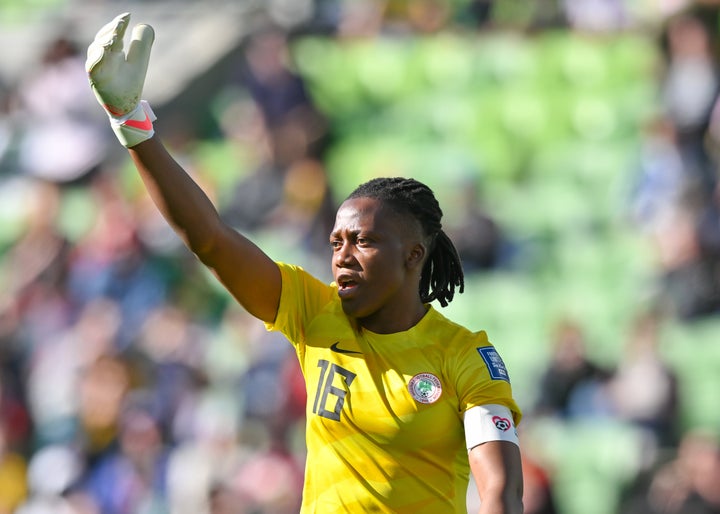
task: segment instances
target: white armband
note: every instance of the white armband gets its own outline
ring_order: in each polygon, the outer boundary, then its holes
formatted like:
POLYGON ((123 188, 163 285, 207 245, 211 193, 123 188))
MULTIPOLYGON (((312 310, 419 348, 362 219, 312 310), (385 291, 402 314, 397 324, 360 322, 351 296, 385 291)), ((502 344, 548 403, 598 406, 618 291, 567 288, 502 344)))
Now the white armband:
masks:
POLYGON ((472 407, 465 412, 464 421, 466 444, 468 451, 477 446, 483 443, 491 441, 509 441, 519 446, 519 440, 517 432, 510 409, 504 406, 496 404, 485 405, 472 407))

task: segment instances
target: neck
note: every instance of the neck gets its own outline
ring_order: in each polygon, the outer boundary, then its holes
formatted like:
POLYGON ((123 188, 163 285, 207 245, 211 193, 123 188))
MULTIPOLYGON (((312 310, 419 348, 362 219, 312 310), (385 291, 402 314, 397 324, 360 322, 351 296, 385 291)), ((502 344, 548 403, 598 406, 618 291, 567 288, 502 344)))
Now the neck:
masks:
POLYGON ((389 334, 407 331, 419 323, 428 311, 428 307, 419 301, 412 309, 408 309, 403 313, 399 315, 396 313, 390 316, 384 316, 380 313, 363 318, 358 318, 356 323, 362 328, 378 334, 389 334))

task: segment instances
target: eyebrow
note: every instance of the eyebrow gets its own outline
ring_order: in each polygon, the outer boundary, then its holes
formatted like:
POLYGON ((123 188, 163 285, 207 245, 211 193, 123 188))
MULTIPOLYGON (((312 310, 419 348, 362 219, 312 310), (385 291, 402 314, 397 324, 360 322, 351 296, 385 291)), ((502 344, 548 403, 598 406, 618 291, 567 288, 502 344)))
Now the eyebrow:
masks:
POLYGON ((330 233, 329 238, 330 240, 341 237, 341 234, 344 233, 351 237, 356 237, 359 235, 375 239, 380 239, 381 236, 379 231, 357 228, 359 229, 347 229, 335 230, 330 233))
POLYGON ((363 232, 359 229, 340 229, 338 230, 334 230, 330 233, 329 237, 330 239, 338 237, 340 237, 340 234, 344 232, 347 233, 352 236, 356 236, 360 233, 363 232))

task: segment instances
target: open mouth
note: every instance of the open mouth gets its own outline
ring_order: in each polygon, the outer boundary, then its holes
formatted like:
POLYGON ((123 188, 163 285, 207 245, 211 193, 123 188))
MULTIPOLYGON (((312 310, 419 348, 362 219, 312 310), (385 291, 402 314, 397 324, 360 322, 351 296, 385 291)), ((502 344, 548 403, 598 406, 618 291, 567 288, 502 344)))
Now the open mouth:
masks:
POLYGON ((356 281, 349 278, 340 278, 340 276, 337 280, 338 289, 338 293, 341 297, 349 294, 355 290, 358 286, 358 283, 356 281))

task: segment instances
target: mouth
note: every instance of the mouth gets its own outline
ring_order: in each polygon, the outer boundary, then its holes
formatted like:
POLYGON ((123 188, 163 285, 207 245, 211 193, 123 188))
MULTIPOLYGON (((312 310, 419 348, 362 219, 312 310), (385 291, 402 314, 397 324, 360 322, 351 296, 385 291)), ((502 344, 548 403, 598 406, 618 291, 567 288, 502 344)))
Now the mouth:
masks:
POLYGON ((358 282, 352 278, 348 277, 338 277, 336 281, 338 288, 338 295, 342 298, 346 297, 352 294, 358 287, 358 282))

